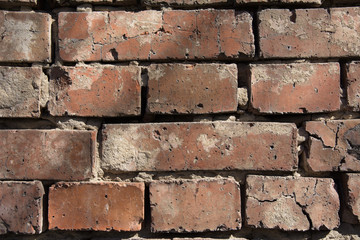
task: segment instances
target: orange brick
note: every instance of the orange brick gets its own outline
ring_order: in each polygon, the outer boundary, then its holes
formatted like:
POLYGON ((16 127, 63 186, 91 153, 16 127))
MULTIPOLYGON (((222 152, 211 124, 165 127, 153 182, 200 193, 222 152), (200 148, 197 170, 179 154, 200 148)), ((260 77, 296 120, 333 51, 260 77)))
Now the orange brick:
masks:
POLYGON ((3 149, 0 156, 0 164, 2 167, 0 170, 0 179, 32 179, 55 180, 80 180, 89 179, 92 175, 92 169, 94 166, 94 156, 96 136, 96 131, 73 131, 51 130, 0 130, 0 148, 3 149))
POLYGON ((58 183, 49 188, 49 228, 55 230, 82 230, 105 231, 115 230, 118 231, 139 231, 144 217, 144 183, 124 183, 118 182, 80 183, 58 183))
POLYGON ((104 171, 114 172, 133 171, 171 171, 194 170, 229 170, 233 169, 248 170, 291 171, 297 169, 297 130, 294 124, 267 123, 220 122, 208 123, 165 123, 104 125, 102 136, 102 157, 101 166, 104 171))
POLYGON ((210 179, 208 180, 187 180, 165 181, 155 181, 150 184, 150 193, 151 215, 152 220, 150 229, 154 232, 191 232, 214 231, 224 231, 241 229, 241 212, 240 191, 239 186, 234 180, 226 179, 210 179))
POLYGON ((149 74, 148 87, 148 110, 152 113, 171 114, 169 113, 180 114, 189 114, 193 113, 197 114, 227 112, 235 112, 237 109, 237 90, 238 86, 237 79, 237 69, 236 64, 153 64, 148 69, 149 74))
POLYGON ((50 100, 48 106, 51 115, 58 116, 68 115, 73 116, 95 116, 97 117, 106 116, 110 117, 132 115, 140 115, 141 111, 141 89, 140 85, 141 71, 140 67, 134 66, 78 66, 74 67, 55 67, 51 68, 50 90, 50 100))

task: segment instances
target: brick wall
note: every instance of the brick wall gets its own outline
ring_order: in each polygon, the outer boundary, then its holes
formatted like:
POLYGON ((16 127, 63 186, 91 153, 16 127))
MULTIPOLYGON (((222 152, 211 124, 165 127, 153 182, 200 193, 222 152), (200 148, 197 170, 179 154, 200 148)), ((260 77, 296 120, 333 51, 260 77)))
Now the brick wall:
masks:
POLYGON ((175 239, 358 239, 360 234, 360 6, 357 0, 66 0, 0 0, 0 239, 46 240, 51 239, 107 240, 122 239, 175 239))

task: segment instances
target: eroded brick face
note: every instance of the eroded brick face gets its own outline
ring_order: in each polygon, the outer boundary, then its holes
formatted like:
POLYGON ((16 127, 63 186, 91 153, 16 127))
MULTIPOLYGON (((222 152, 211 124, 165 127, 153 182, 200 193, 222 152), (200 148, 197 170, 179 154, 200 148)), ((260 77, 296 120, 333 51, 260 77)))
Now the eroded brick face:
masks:
POLYGON ((143 5, 151 6, 168 5, 176 7, 184 7, 184 6, 188 7, 207 6, 216 6, 220 5, 222 6, 232 4, 227 0, 142 0, 143 5))
POLYGON ((41 85, 46 81, 47 83, 47 76, 43 72, 41 67, 0 67, 0 117, 40 117, 40 103, 41 85))
POLYGON ((318 230, 333 229, 338 227, 340 223, 338 214, 340 206, 338 194, 335 189, 333 180, 324 178, 293 177, 257 176, 251 175, 246 178, 246 222, 249 226, 257 228, 279 229, 287 231, 306 231, 311 229, 318 230))
POLYGON ((360 62, 352 62, 346 65, 346 83, 347 99, 347 103, 352 109, 356 111, 360 111, 360 62))
POLYGON ((89 179, 92 175, 92 169, 94 165, 95 153, 95 145, 96 131, 73 131, 51 130, 0 130, 0 147, 2 151, 0 155, 0 164, 2 167, 0 170, 0 179, 31 179, 54 180, 82 180, 89 179))
POLYGON ((356 7, 351 8, 309 9, 296 9, 292 11, 287 9, 270 9, 264 10, 259 13, 259 19, 260 53, 263 58, 315 58, 338 57, 352 57, 360 55, 360 36, 357 29, 360 27, 360 8, 356 7))
POLYGON ((345 195, 345 199, 344 209, 342 217, 342 221, 347 222, 353 224, 358 224, 360 221, 360 207, 358 203, 360 198, 360 174, 350 173, 349 174, 345 174, 343 178, 343 184, 345 195))
POLYGON ((151 183, 150 188, 151 213, 152 221, 152 232, 190 232, 213 231, 221 231, 236 230, 241 227, 241 214, 240 191, 239 186, 234 180, 226 179, 214 179, 210 180, 195 180, 173 181, 155 181, 151 183))
POLYGON ((93 183, 68 183, 62 182, 50 187, 49 198, 49 229, 72 230, 82 230, 105 231, 115 230, 118 231, 139 231, 141 228, 141 224, 144 218, 144 183, 138 183, 105 182, 93 183))
POLYGON ((0 235, 9 233, 26 234, 40 234, 43 230, 43 196, 45 193, 42 183, 38 181, 23 182, 7 181, 0 181, 0 235))
POLYGON ((266 5, 275 4, 285 4, 308 5, 322 5, 320 4, 324 1, 322 0, 236 0, 236 3, 241 4, 253 4, 251 5, 260 4, 268 4, 266 5))
POLYGON ((93 116, 98 117, 105 116, 109 117, 139 115, 141 111, 141 89, 140 85, 141 71, 140 67, 134 66, 77 66, 75 67, 55 67, 51 68, 50 91, 50 100, 48 106, 51 115, 58 116, 66 115, 75 116, 93 116))
POLYGON ((51 59, 51 25, 52 21, 50 15, 46 13, 24 12, 16 12, 0 11, 0 31, 1 35, 0 42, 0 62, 49 62, 51 59))
POLYGON ((359 161, 360 155, 359 149, 360 143, 360 120, 355 119, 353 120, 340 120, 314 121, 306 122, 305 128, 309 135, 308 151, 306 156, 305 167, 308 171, 320 172, 327 171, 360 171, 360 165, 359 161))
POLYGON ((294 171, 297 167, 297 145, 296 136, 297 130, 293 124, 263 123, 212 122, 214 123, 167 123, 139 124, 105 125, 102 134, 102 158, 101 167, 106 171, 112 172, 127 171, 169 171, 192 170, 228 170, 232 169, 294 171))
POLYGON ((149 112, 153 113, 170 114, 201 114, 208 113, 235 112, 237 109, 237 68, 235 64, 231 64, 227 65, 223 64, 152 64, 148 69, 149 78, 148 83, 148 98, 147 102, 149 112))
POLYGON ((199 59, 240 58, 254 56, 254 40, 251 26, 252 18, 250 14, 245 12, 235 14, 234 10, 216 10, 180 11, 172 10, 158 11, 148 10, 150 11, 132 12, 119 11, 82 13, 63 12, 59 14, 59 49, 60 57, 65 61, 99 61, 130 60, 199 59), (225 22, 228 24, 218 24, 218 22, 225 22))
POLYGON ((294 63, 292 64, 250 64, 251 100, 251 104, 254 109, 261 113, 291 113, 326 112, 340 110, 340 67, 338 63, 294 63))

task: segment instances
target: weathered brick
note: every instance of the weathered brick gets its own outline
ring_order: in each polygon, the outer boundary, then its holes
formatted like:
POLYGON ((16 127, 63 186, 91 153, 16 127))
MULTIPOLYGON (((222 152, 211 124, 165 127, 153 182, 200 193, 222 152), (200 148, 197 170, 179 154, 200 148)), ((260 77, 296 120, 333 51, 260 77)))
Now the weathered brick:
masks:
POLYGON ((150 185, 150 193, 151 215, 152 220, 150 229, 154 232, 193 232, 238 230, 241 226, 241 212, 240 191, 239 186, 234 180, 228 179, 202 179, 198 180, 153 181, 150 185))
POLYGON ((231 1, 227 0, 142 0, 142 4, 149 6, 160 6, 165 5, 176 7, 189 7, 208 6, 227 6, 231 4, 231 1))
POLYGON ((223 64, 152 64, 148 69, 149 80, 148 81, 148 99, 147 103, 148 109, 151 113, 172 114, 187 114, 191 113, 198 114, 206 113, 235 112, 237 109, 237 68, 235 64, 231 64, 227 65, 223 64))
POLYGON ((323 0, 236 0, 236 3, 239 4, 252 4, 256 5, 261 4, 291 4, 312 5, 316 5, 318 6, 322 4, 323 0))
POLYGON ((3 6, 12 6, 10 7, 15 6, 36 6, 37 4, 37 0, 0 0, 0 5, 3 6))
POLYGON ((256 175, 249 175, 246 180, 247 185, 246 194, 246 221, 249 226, 257 228, 267 228, 271 229, 278 228, 282 230, 289 231, 294 230, 299 231, 331 229, 338 227, 340 222, 338 214, 340 205, 339 201, 339 197, 334 187, 334 182, 332 179, 322 178, 296 177, 254 176, 256 175))
POLYGON ((338 63, 294 63, 292 64, 250 64, 251 78, 251 104, 254 109, 261 113, 299 113, 326 112, 340 110, 340 68, 338 63))
POLYGON ((43 230, 43 196, 45 192, 42 183, 38 181, 26 182, 4 181, 0 182, 0 235, 9 233, 32 234, 40 234, 43 230))
POLYGON ((346 81, 347 99, 347 103, 352 109, 356 111, 360 111, 360 62, 352 62, 346 65, 346 81))
POLYGON ((360 36, 357 31, 360 27, 360 7, 350 7, 348 8, 336 8, 324 9, 320 8, 314 9, 296 9, 292 11, 285 9, 270 9, 264 10, 259 13, 259 19, 260 53, 263 58, 293 58, 297 57, 306 58, 347 57, 360 56, 360 36))
POLYGON ((144 217, 144 183, 101 182, 97 183, 82 182, 66 183, 62 182, 52 186, 49 191, 49 229, 72 230, 82 230, 105 231, 115 230, 118 231, 139 231, 144 217))
POLYGON ((62 6, 71 6, 75 5, 84 4, 89 3, 87 4, 102 5, 126 5, 135 4, 137 3, 136 0, 56 0, 56 3, 62 6))
POLYGON ((103 134, 101 167, 106 171, 112 172, 125 171, 167 171, 190 170, 229 170, 233 169, 250 170, 267 170, 292 171, 296 169, 298 161, 297 154, 297 130, 294 124, 270 123, 255 123, 221 122, 207 123, 167 123, 104 125, 103 134))
POLYGON ((79 131, 45 130, 0 130, 0 147, 2 151, 0 155, 0 164, 2 167, 0 170, 0 179, 26 179, 71 180, 83 180, 92 177, 92 168, 94 165, 94 156, 96 136, 96 131, 79 131))
POLYGON ((347 222, 353 224, 359 224, 360 222, 360 207, 358 203, 360 198, 360 174, 356 174, 352 173, 354 174, 346 174, 343 176, 344 196, 344 201, 345 201, 343 214, 342 219, 342 221, 347 222), (344 213, 348 214, 346 215, 348 216, 344 216, 344 213))
POLYGON ((51 28, 52 20, 50 15, 45 13, 25 12, 16 12, 0 11, 0 62, 47 62, 51 61, 51 28))
POLYGON ((42 72, 42 68, 36 67, 28 68, 30 67, 0 67, 0 117, 40 117, 40 100, 41 86, 43 82, 48 81, 46 75, 42 72))
POLYGON ((77 116, 94 116, 98 117, 105 116, 113 117, 117 116, 136 115, 140 115, 141 111, 141 89, 140 85, 141 77, 141 71, 140 67, 134 66, 77 66, 75 67, 54 67, 51 69, 50 86, 50 100, 48 104, 48 108, 51 115, 60 116, 64 115, 77 116))
POLYGON ((309 171, 319 172, 328 171, 360 171, 360 161, 359 163, 360 155, 360 119, 355 119, 353 120, 339 120, 317 121, 305 122, 305 129, 309 134, 308 151, 305 160, 305 168, 309 171))
POLYGON ((202 59, 235 58, 248 58, 254 56, 254 39, 252 31, 252 16, 246 12, 237 13, 233 10, 211 10, 184 11, 178 10, 128 12, 122 11, 81 13, 67 12, 59 12, 59 47, 60 57, 65 61, 109 61, 120 60, 177 59, 202 59))

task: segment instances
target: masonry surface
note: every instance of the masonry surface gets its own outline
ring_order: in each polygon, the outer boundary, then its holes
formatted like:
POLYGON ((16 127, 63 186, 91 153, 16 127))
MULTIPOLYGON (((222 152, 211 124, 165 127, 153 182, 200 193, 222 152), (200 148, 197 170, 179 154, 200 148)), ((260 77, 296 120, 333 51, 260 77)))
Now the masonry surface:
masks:
POLYGON ((66 239, 88 240, 123 239, 141 240, 152 239, 196 240, 207 239, 360 239, 360 4, 356 0, 8 0, 0 0, 0 179, 0 240, 66 239))

